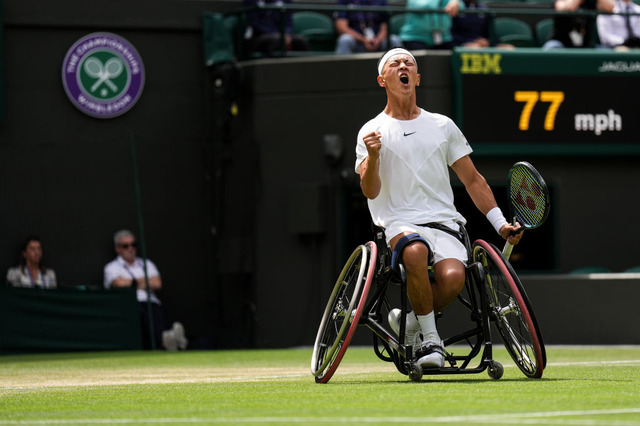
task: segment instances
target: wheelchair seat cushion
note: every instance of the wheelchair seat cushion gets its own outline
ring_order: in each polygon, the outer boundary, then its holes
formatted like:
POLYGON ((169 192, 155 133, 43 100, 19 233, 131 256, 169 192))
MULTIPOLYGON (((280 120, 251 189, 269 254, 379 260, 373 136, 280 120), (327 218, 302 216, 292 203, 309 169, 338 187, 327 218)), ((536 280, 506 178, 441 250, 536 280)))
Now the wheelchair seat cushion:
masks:
POLYGON ((429 250, 429 256, 428 263, 432 265, 433 259, 432 252, 430 247, 427 241, 421 236, 417 233, 412 233, 402 237, 395 246, 392 255, 391 266, 394 271, 398 271, 398 265, 402 258, 402 254, 404 250, 409 244, 416 243, 421 243, 425 245, 429 250))

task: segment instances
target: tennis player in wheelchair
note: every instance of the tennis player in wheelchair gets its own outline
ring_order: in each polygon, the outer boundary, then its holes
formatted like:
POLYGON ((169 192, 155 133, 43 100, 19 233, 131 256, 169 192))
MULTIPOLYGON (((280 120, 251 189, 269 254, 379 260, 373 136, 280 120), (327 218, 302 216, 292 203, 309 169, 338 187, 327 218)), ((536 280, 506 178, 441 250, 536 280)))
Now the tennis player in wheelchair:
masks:
MULTIPOLYGON (((378 64, 378 84, 386 90, 387 102, 383 111, 363 126, 359 132, 357 141, 355 170, 360 175, 362 192, 367 197, 370 213, 374 224, 384 229, 387 241, 393 251, 393 257, 402 260, 406 271, 407 295, 413 311, 407 315, 405 343, 414 346, 417 361, 423 368, 444 367, 444 347, 438 333, 434 314, 441 311, 451 303, 462 290, 465 280, 465 266, 468 254, 464 244, 451 233, 431 227, 435 223, 457 231, 466 220, 455 208, 448 166, 456 173, 475 205, 487 218, 499 234, 513 244, 517 244, 522 236, 519 224, 512 225, 506 219, 497 204, 491 189, 470 158, 472 150, 465 137, 449 117, 429 112, 417 106, 416 88, 421 82, 414 56, 406 49, 396 48, 385 53, 378 64), (433 264, 434 282, 430 282, 428 271, 429 261, 433 264)), ((400 309, 393 309, 389 314, 390 327, 397 333, 400 329, 400 309)))

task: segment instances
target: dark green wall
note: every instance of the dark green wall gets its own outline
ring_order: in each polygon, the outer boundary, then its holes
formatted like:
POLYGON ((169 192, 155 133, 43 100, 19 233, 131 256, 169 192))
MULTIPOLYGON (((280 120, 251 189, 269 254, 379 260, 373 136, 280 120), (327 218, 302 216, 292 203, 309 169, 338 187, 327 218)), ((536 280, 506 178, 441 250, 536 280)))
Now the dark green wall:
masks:
POLYGON ((162 295, 169 320, 182 320, 195 346, 214 341, 217 292, 212 276, 210 163, 207 108, 207 82, 202 60, 202 45, 198 11, 188 10, 174 2, 67 2, 63 5, 30 1, 4 1, 5 116, 0 123, 0 263, 3 270, 18 260, 19 246, 26 234, 38 234, 43 240, 45 261, 55 269, 62 286, 102 285, 102 267, 114 256, 112 234, 121 227, 139 231, 130 143, 135 143, 148 255, 159 267, 165 286, 162 295), (77 39, 95 30, 113 32, 129 40, 142 56, 146 72, 146 83, 141 99, 127 114, 110 120, 94 119, 79 112, 66 97, 61 81, 61 65, 66 52, 77 39))
MULTIPOLYGON (((291 59, 244 63, 242 68, 252 93, 253 113, 247 127, 259 148, 260 191, 257 202, 256 298, 261 319, 258 324, 259 345, 280 346, 291 340, 291 336, 271 332, 274 320, 296 336, 307 336, 300 343, 309 343, 322 309, 333 278, 344 260, 355 246, 370 237, 366 213, 357 224, 352 220, 354 203, 360 199, 357 176, 353 172, 355 136, 363 123, 383 109, 385 101, 384 91, 377 86, 375 66, 378 56, 365 54, 354 58, 291 59), (319 195, 309 198, 305 206, 299 199, 295 204, 300 207, 298 214, 306 218, 320 205, 324 212, 325 220, 317 233, 303 235, 290 230, 291 198, 296 199, 300 185, 319 195), (338 162, 328 162, 322 147, 326 135, 337 135, 344 145, 344 153, 338 162), (356 201, 345 195, 356 193, 356 201), (321 196, 327 202, 315 203, 321 196)), ((530 258, 551 256, 555 265, 537 273, 565 273, 582 266, 599 264, 617 272, 638 264, 636 245, 633 238, 623 238, 608 225, 620 222, 620 211, 614 206, 637 205, 640 198, 636 157, 614 157, 563 156, 538 154, 524 157, 518 155, 474 156, 475 164, 493 186, 504 185, 509 168, 515 161, 528 160, 540 170, 554 194, 552 210, 544 229, 528 231, 516 253, 535 243, 536 250, 522 253, 530 258), (550 239, 540 241, 538 237, 544 232, 551 235, 550 239)), ((416 53, 423 84, 418 91, 418 102, 428 110, 451 114, 450 59, 447 53, 416 53)), ((587 289, 575 309, 583 309, 582 301, 598 304, 587 289)), ((475 235, 500 244, 489 227, 489 234, 475 235)), ((561 342, 563 337, 550 331, 550 341, 561 342)), ((496 117, 488 126, 499 126, 500 118, 496 117)), ((469 219, 476 212, 472 210, 463 212, 469 219)), ((540 311, 545 311, 545 301, 541 300, 540 311)), ((491 99, 487 99, 487 108, 491 107, 491 99)))
MULTIPOLYGON (((26 234, 37 233, 43 238, 46 262, 57 271, 63 286, 101 285, 103 265, 114 257, 111 237, 120 227, 139 229, 130 148, 133 139, 137 155, 148 256, 158 265, 166 285, 161 296, 170 320, 181 320, 194 347, 279 347, 311 344, 329 290, 348 253, 368 235, 368 220, 353 169, 355 137, 360 126, 384 107, 384 92, 375 84, 377 55, 264 60, 212 69, 204 68, 200 13, 233 9, 238 2, 145 1, 125 2, 69 1, 62 5, 38 0, 4 0, 5 117, 0 123, 0 268, 16 263, 19 244, 26 234), (75 40, 93 31, 111 31, 128 39, 142 55, 148 77, 140 102, 127 114, 112 120, 98 120, 81 114, 66 98, 60 79, 62 58, 75 40), (327 155, 327 145, 344 148, 337 158, 327 155)), ((542 250, 552 250, 557 263, 551 272, 566 272, 579 266, 599 264, 618 271, 638 263, 632 217, 619 207, 635 206, 639 198, 637 157, 532 157, 476 156, 476 164, 492 184, 502 184, 512 163, 524 159, 534 163, 557 193, 549 223, 557 238, 542 250)), ((450 56, 447 52, 417 52, 422 81, 417 100, 425 109, 450 115, 452 111, 450 56)), ((597 309, 598 300, 586 298, 582 300, 597 309)), ((564 335, 557 334, 549 339, 562 344, 564 335)), ((533 230, 522 242, 536 238, 533 230)))

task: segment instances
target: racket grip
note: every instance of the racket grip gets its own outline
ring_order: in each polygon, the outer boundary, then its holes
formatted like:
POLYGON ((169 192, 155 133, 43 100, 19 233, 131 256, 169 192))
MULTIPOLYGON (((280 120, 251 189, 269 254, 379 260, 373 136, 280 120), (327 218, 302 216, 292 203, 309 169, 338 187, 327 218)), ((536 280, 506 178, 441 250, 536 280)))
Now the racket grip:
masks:
POLYGON ((513 244, 512 244, 507 241, 503 249, 502 253, 506 260, 509 260, 510 256, 512 252, 513 246, 514 248, 513 244))

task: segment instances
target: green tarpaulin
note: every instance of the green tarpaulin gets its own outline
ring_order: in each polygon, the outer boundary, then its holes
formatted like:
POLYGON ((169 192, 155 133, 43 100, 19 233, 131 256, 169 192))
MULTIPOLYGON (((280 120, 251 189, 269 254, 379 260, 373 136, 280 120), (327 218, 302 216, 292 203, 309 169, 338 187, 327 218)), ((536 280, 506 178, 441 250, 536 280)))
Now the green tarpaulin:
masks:
POLYGON ((79 351, 124 350, 141 348, 138 302, 133 288, 110 290, 41 289, 0 287, 0 354, 17 353, 79 351))

